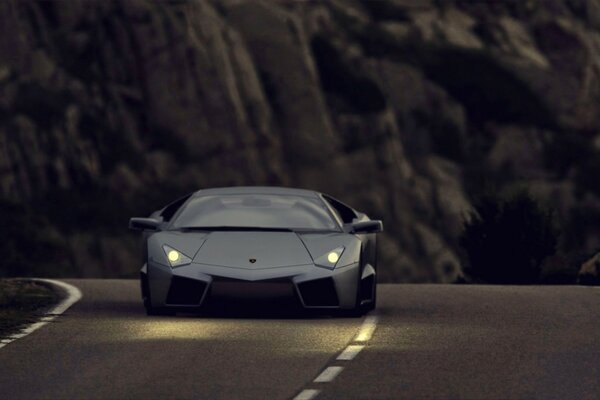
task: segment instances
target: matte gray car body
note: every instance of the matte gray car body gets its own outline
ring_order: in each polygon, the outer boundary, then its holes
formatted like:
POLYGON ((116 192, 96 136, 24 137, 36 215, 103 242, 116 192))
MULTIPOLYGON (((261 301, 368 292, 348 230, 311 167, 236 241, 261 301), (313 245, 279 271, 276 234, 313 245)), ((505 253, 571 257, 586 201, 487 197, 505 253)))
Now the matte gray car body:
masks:
MULTIPOLYGON (((259 295, 266 298, 289 294, 304 308, 342 310, 359 315, 374 308, 376 304, 377 259, 376 254, 376 233, 382 230, 381 221, 372 221, 364 214, 326 195, 308 190, 272 187, 233 187, 201 190, 176 201, 152 214, 149 218, 131 218, 130 228, 143 230, 144 246, 144 258, 141 273, 142 298, 149 314, 166 314, 181 310, 194 310, 223 294, 242 297, 259 295), (239 209, 252 211, 254 203, 261 213, 270 213, 268 198, 289 200, 295 213, 304 213, 305 201, 323 208, 321 218, 331 218, 329 229, 314 229, 280 226, 273 227, 247 226, 184 227, 178 218, 191 203, 207 196, 222 209, 221 202, 242 199, 239 209), (167 249, 174 249, 190 262, 185 265, 173 267, 168 258, 167 249), (343 249, 334 267, 318 265, 320 260, 336 249, 343 249)), ((273 212, 285 214, 286 210, 273 207, 273 212)))

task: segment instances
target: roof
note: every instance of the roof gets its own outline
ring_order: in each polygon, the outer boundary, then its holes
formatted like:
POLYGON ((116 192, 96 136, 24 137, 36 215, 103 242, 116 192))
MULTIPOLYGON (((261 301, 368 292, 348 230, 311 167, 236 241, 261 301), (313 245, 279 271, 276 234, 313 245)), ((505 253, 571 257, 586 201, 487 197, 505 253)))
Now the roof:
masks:
POLYGON ((194 193, 194 197, 209 195, 223 195, 246 194, 261 194, 284 195, 290 195, 310 197, 317 197, 318 193, 312 190, 294 188, 270 186, 239 186, 235 187, 208 188, 200 190, 194 193))

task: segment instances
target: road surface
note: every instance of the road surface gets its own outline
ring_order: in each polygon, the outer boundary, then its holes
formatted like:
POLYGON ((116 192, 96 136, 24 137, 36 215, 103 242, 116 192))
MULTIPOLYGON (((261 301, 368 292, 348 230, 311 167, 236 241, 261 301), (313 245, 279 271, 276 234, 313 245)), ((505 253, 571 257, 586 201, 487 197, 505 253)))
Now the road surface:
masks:
POLYGON ((0 349, 0 399, 61 398, 145 399, 160 398, 251 399, 291 399, 298 395, 316 395, 319 399, 600 399, 600 288, 561 286, 379 285, 378 325, 372 337, 352 360, 337 360, 338 355, 355 340, 364 319, 296 316, 287 317, 277 313, 213 314, 202 316, 146 317, 141 306, 137 280, 65 280, 82 291, 84 297, 65 313, 37 331, 0 349), (328 382, 313 382, 317 377, 328 382))

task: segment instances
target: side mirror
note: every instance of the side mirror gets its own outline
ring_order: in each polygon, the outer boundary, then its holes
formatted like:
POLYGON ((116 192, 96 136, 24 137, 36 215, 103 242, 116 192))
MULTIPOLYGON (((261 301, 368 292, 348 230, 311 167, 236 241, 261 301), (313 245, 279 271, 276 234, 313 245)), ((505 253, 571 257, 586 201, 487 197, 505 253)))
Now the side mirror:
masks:
POLYGON ((138 217, 129 219, 129 229, 136 230, 157 230, 161 222, 154 218, 136 218, 138 217))
POLYGON ((355 233, 359 234, 366 233, 378 233, 383 231, 383 224, 381 220, 370 220, 368 221, 357 222, 351 224, 351 233, 355 233))

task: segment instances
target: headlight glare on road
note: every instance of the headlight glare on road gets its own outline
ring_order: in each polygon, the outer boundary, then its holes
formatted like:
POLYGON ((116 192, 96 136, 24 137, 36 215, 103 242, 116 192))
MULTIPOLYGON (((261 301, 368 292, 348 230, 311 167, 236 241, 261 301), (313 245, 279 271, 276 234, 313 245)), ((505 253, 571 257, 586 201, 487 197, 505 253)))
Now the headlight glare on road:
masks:
POLYGON ((167 245, 163 245, 163 250, 167 258, 168 262, 171 267, 177 267, 190 264, 192 259, 179 251, 167 245))
POLYGON ((331 269, 335 268, 335 267, 339 261, 344 250, 344 247, 340 247, 328 252, 314 261, 317 266, 323 267, 331 269))

